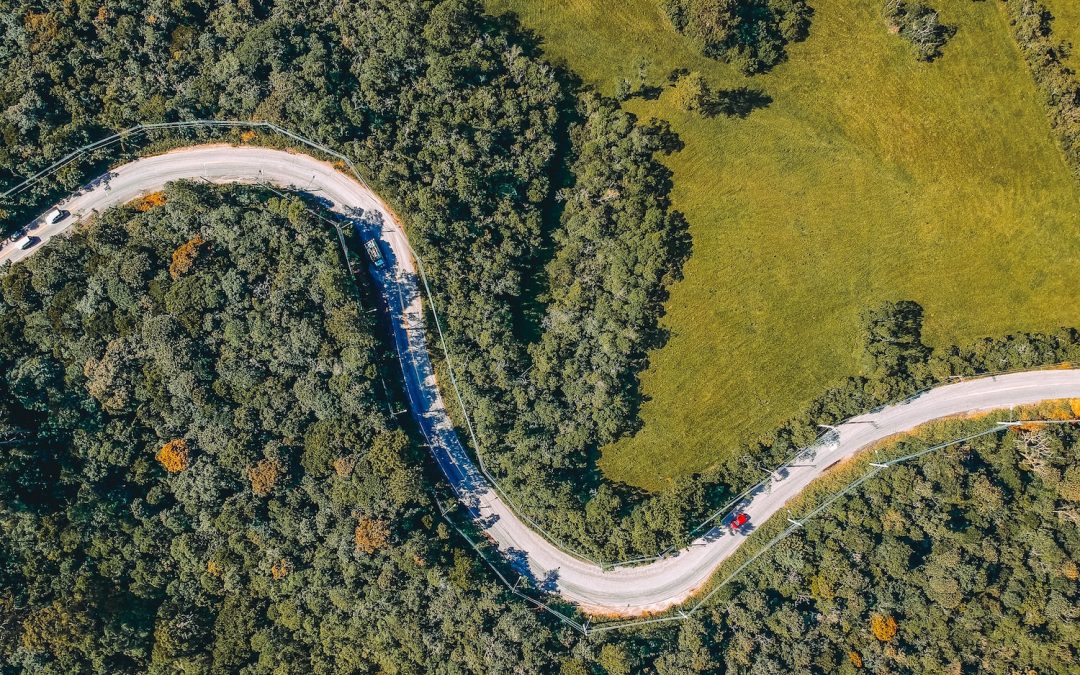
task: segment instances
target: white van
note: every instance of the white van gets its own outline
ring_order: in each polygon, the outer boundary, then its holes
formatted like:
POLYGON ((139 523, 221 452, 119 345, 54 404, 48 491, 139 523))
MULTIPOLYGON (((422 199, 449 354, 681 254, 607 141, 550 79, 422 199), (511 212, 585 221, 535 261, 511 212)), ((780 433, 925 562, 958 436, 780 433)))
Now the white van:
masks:
POLYGON ((382 268, 384 265, 384 260, 376 240, 370 239, 365 242, 365 248, 372 263, 378 268, 382 268))
POLYGON ((64 218, 65 214, 62 210, 58 209, 54 209, 45 215, 45 222, 50 225, 58 222, 64 218))
POLYGON ((32 246, 34 242, 34 238, 25 234, 24 236, 17 240, 15 244, 19 249, 24 250, 28 249, 32 246))

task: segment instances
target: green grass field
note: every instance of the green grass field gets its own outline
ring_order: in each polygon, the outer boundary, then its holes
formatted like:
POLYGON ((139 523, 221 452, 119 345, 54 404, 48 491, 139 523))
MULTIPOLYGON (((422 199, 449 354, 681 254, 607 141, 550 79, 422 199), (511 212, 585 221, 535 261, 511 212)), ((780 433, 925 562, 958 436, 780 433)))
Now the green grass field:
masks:
POLYGON ((668 27, 654 0, 488 0, 493 13, 515 12, 525 27, 538 33, 549 59, 567 64, 588 82, 611 94, 620 76, 634 81, 641 57, 650 61, 650 79, 658 85, 677 66, 701 71, 715 88, 747 86, 764 90, 774 102, 744 119, 706 118, 676 110, 666 94, 655 101, 631 100, 626 106, 641 116, 668 119, 686 146, 666 161, 674 172, 674 201, 689 219, 694 249, 683 280, 673 288, 664 325, 672 332, 669 344, 654 354, 644 380, 643 431, 603 451, 601 465, 608 477, 647 488, 661 487, 669 477, 701 469, 735 452, 739 441, 769 431, 843 376, 860 373, 859 313, 882 299, 915 299, 926 308, 929 342, 939 345, 983 336, 1080 324, 1074 289, 1080 288, 1080 193, 1054 140, 1034 84, 1013 43, 999 3, 934 0, 945 21, 960 29, 936 64, 917 63, 905 42, 886 31, 876 0, 815 0, 810 39, 789 47, 790 60, 764 76, 747 79, 721 63, 706 59, 668 27))

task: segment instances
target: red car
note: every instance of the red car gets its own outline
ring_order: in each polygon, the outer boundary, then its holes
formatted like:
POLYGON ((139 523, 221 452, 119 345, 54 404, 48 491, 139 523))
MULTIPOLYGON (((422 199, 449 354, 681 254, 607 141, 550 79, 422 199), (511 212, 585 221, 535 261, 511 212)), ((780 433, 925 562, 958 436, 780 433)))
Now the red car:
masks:
POLYGON ((746 513, 740 512, 733 517, 729 524, 730 529, 734 532, 737 531, 749 521, 749 517, 746 513))

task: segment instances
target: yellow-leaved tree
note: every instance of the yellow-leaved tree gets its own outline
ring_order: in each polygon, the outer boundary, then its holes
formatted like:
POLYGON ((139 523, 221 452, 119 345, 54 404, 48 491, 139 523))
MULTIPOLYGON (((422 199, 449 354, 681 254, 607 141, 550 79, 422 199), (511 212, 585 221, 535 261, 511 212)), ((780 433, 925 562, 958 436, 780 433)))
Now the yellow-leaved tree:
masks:
POLYGON ((252 490, 256 495, 264 496, 270 493, 276 484, 281 473, 280 465, 276 461, 265 459, 248 468, 247 467, 246 472, 251 484, 252 490))
POLYGON ((896 620, 891 616, 885 616, 878 614, 874 614, 871 618, 871 629, 874 635, 879 641, 886 642, 891 641, 896 635, 898 627, 896 620))
POLYGON ((191 269, 198 255, 199 247, 206 242, 200 235, 197 234, 175 250, 172 254, 171 264, 169 269, 170 275, 174 280, 179 278, 191 269))
POLYGON ((282 580, 287 576, 290 570, 290 565, 286 559, 283 558, 279 561, 271 566, 271 575, 274 580, 282 580))
POLYGON ((188 468, 190 459, 190 451, 187 441, 183 439, 174 439, 164 445, 157 454, 157 459, 166 470, 170 473, 178 473, 188 468))
POLYGON ((389 529, 386 523, 380 520, 363 517, 358 520, 355 532, 356 549, 364 553, 370 554, 384 547, 389 539, 389 529))

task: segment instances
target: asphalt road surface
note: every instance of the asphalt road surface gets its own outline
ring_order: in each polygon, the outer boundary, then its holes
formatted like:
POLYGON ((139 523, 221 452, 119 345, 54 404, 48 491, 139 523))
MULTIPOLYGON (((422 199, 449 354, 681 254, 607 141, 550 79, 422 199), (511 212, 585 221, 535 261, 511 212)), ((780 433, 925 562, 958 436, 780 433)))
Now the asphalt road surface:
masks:
MULTIPOLYGON (((200 178, 216 183, 265 183, 311 193, 327 201, 332 210, 356 216, 356 209, 364 209, 373 236, 379 237, 388 265, 375 273, 390 313, 412 412, 431 445, 431 452, 454 489, 482 527, 519 568, 589 613, 635 616, 665 610, 688 599, 707 582, 716 568, 742 544, 748 533, 731 534, 715 527, 682 551, 648 565, 604 569, 563 552, 531 528, 503 502, 479 472, 455 434, 438 387, 430 358, 415 264, 404 231, 378 196, 329 164, 304 155, 263 148, 215 145, 190 148, 131 162, 95 180, 57 206, 70 214, 61 222, 47 226, 40 218, 29 225, 28 233, 40 240, 26 251, 6 242, 0 253, 0 262, 19 260, 39 249, 52 237, 98 212, 162 188, 169 181, 200 178)), ((829 443, 813 449, 813 459, 792 468, 766 490, 751 496, 742 508, 750 517, 750 523, 760 525, 832 465, 881 440, 942 417, 1034 403, 1048 399, 1080 398, 1080 370, 1046 370, 979 379, 940 387, 906 402, 865 415, 839 427, 829 443)))

